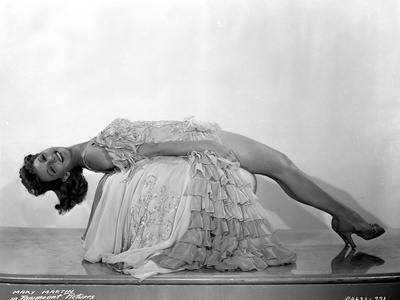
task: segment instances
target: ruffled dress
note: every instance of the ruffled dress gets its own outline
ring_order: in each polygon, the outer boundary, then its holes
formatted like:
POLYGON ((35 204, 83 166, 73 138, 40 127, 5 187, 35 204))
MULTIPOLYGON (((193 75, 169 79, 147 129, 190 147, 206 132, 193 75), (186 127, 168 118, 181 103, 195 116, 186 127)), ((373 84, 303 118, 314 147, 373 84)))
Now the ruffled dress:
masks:
POLYGON ((217 124, 190 119, 182 121, 134 122, 124 119, 116 119, 96 137, 95 143, 105 149, 115 165, 116 171, 108 173, 100 180, 96 193, 91 218, 85 235, 84 246, 85 251, 84 259, 90 262, 103 262, 109 264, 119 271, 132 275, 141 280, 155 274, 204 268, 213 268, 220 271, 242 270, 240 271, 262 270, 268 267, 292 263, 296 260, 296 254, 282 245, 275 235, 275 230, 269 222, 265 211, 259 203, 250 180, 249 173, 240 168, 239 163, 227 160, 210 151, 194 151, 183 157, 160 157, 148 158, 138 155, 137 150, 143 143, 179 140, 209 140, 221 142, 215 133, 219 128, 217 124))

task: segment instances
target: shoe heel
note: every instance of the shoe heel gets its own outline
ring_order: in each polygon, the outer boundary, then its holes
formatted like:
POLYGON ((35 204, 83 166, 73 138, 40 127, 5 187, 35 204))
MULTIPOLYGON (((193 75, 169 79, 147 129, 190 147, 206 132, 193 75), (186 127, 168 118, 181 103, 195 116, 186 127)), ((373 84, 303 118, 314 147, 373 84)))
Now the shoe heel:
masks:
POLYGON ((349 243, 353 250, 354 248, 355 250, 356 246, 351 236, 352 233, 350 232, 344 232, 339 235, 343 236, 344 236, 344 237, 347 241, 347 243, 348 241, 347 246, 349 243))
POLYGON ((334 231, 342 238, 343 242, 344 240, 345 246, 347 249, 350 245, 349 241, 348 241, 347 237, 345 237, 342 233, 334 231))
POLYGON ((350 224, 344 221, 339 221, 338 219, 334 218, 332 220, 332 229, 342 238, 344 242, 346 247, 352 246, 351 247, 355 250, 356 246, 351 236, 351 235, 354 231, 354 227, 350 224))

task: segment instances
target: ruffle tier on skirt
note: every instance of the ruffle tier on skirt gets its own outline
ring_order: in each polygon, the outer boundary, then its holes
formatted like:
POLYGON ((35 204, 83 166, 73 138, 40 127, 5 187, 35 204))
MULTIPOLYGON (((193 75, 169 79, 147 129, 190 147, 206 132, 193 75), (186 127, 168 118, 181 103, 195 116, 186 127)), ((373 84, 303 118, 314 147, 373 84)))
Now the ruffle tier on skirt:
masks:
POLYGON ((107 263, 118 271, 132 275, 141 280, 156 274, 198 269, 204 267, 224 271, 243 270, 241 271, 262 270, 270 266, 288 264, 296 261, 296 254, 283 246, 275 235, 275 230, 268 220, 266 212, 260 204, 251 184, 239 167, 239 163, 217 157, 213 152, 193 152, 186 157, 162 157, 140 161, 134 174, 118 172, 107 177, 99 185, 99 202, 87 232, 84 245, 86 251, 84 257, 86 261, 107 263))
POLYGON ((204 267, 211 268, 221 271, 232 271, 238 269, 242 271, 262 270, 268 267, 293 263, 296 259, 296 254, 282 245, 275 235, 275 230, 268 220, 266 213, 253 192, 251 185, 245 181, 239 172, 239 164, 217 157, 212 152, 192 152, 190 156, 191 172, 191 179, 187 187, 186 194, 190 203, 190 221, 187 231, 175 242, 173 246, 152 257, 152 261, 162 268, 177 270, 185 269, 192 270, 204 267))

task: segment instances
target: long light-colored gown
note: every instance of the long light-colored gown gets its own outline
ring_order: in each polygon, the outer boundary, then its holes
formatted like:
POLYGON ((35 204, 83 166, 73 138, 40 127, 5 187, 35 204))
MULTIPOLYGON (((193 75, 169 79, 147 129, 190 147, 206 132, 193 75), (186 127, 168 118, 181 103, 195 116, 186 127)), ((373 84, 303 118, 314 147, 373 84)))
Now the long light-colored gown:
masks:
POLYGON ((142 143, 188 140, 209 140, 221 142, 215 133, 219 128, 217 124, 190 119, 183 121, 135 122, 124 119, 116 119, 95 138, 95 143, 104 148, 112 159, 117 171, 105 175, 100 182, 96 193, 92 215, 85 237, 84 246, 85 250, 84 259, 90 262, 102 262, 110 264, 124 273, 133 275, 140 280, 158 273, 165 273, 187 269, 212 268, 222 271, 243 270, 262 270, 268 267, 291 263, 296 260, 296 254, 283 246, 275 235, 275 231, 269 222, 265 211, 259 203, 246 174, 239 166, 239 162, 232 162, 209 151, 198 152, 194 151, 183 157, 160 157, 148 158, 138 155, 136 151, 142 143))

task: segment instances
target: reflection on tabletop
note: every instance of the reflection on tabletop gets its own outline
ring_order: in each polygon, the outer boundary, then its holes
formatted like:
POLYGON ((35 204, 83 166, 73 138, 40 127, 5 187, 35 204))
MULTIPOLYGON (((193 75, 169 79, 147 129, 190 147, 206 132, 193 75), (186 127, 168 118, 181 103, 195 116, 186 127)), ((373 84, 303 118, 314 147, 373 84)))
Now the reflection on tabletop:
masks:
POLYGON ((364 252, 356 252, 356 250, 351 248, 348 254, 349 247, 344 247, 340 253, 332 260, 331 264, 332 274, 347 273, 351 271, 354 273, 358 273, 362 274, 366 273, 372 267, 382 265, 386 262, 384 260, 376 256, 371 255, 364 252))
MULTIPOLYGON (((345 246, 331 262, 331 274, 342 274, 351 273, 364 274, 368 272, 370 268, 385 264, 385 261, 379 257, 363 252, 357 252, 353 249, 345 246)), ((104 263, 91 263, 83 260, 82 265, 87 275, 112 275, 117 276, 122 274, 115 271, 114 267, 104 263)), ((269 275, 281 275, 288 276, 292 275, 297 276, 291 272, 297 268, 296 263, 279 267, 268 268, 263 271, 269 275)))

